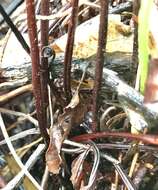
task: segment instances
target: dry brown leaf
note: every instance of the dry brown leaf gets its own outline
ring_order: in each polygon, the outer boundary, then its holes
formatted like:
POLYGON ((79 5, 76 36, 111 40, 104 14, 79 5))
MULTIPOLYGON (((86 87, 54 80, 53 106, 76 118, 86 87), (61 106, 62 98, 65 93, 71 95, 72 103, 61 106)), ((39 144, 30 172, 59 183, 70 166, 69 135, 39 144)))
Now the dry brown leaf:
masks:
POLYGON ((46 161, 48 168, 49 171, 54 174, 58 174, 60 170, 60 167, 62 163, 62 159, 60 155, 61 147, 63 142, 68 135, 72 127, 72 126, 76 126, 80 124, 83 121, 85 113, 87 109, 85 105, 84 104, 80 102, 80 98, 78 94, 78 92, 77 90, 72 99, 70 103, 65 109, 64 113, 58 116, 57 123, 51 128, 50 133, 50 143, 46 153, 46 161))
POLYGON ((77 89, 69 105, 64 109, 64 113, 63 114, 59 116, 59 122, 62 127, 62 128, 64 131, 64 136, 67 137, 71 128, 77 126, 82 123, 83 120, 86 112, 87 112, 87 107, 88 101, 85 103, 79 95, 78 93, 79 93, 77 89))
POLYGON ((83 177, 84 173, 83 175, 83 165, 84 161, 90 150, 87 150, 85 151, 78 156, 72 163, 72 168, 71 170, 72 174, 70 180, 71 180, 73 185, 76 190, 79 189, 80 189, 81 181, 83 177))
POLYGON ((48 168, 49 172, 53 173, 54 174, 58 174, 60 170, 60 167, 62 163, 62 159, 60 155, 61 146, 63 141, 63 133, 59 126, 58 125, 54 125, 51 130, 50 133, 50 143, 48 149, 47 149, 45 157, 46 157, 46 161, 48 168))

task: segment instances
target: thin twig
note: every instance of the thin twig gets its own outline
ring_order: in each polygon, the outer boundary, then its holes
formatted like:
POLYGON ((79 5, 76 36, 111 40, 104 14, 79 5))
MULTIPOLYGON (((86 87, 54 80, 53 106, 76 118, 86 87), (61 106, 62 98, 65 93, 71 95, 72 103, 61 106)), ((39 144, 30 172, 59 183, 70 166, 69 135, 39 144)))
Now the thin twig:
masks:
POLYGON ((5 103, 6 101, 10 101, 9 100, 14 98, 18 96, 19 95, 26 93, 24 92, 32 91, 32 84, 28 84, 28 85, 23 86, 11 91, 12 92, 9 92, 5 94, 0 96, 0 103, 5 103))
POLYGON ((1 46, 0 55, 0 64, 2 64, 2 62, 5 50, 9 39, 12 32, 11 29, 9 29, 6 34, 4 38, 3 39, 3 45, 1 46))
MULTIPOLYGON (((132 145, 130 144, 124 144, 118 143, 120 144, 108 143, 104 143, 100 144, 97 144, 98 148, 101 149, 109 149, 124 150, 128 150, 130 149, 132 145)), ((139 150, 142 151, 158 151, 158 147, 149 146, 145 145, 138 144, 138 146, 137 144, 139 150)))
POLYGON ((24 146, 20 148, 16 149, 16 152, 20 152, 26 149, 28 150, 29 149, 33 146, 37 144, 43 140, 41 136, 40 138, 32 142, 31 143, 24 146))
POLYGON ((42 179, 41 186, 44 190, 47 189, 48 183, 47 184, 49 175, 48 167, 46 165, 45 169, 42 179))
POLYGON ((74 149, 70 148, 72 149, 68 148, 62 148, 62 151, 66 153, 72 154, 76 153, 79 154, 83 152, 85 150, 82 148, 72 148, 74 149))
POLYGON ((67 101, 68 104, 71 99, 71 76, 70 78, 71 72, 71 65, 73 49, 74 42, 74 38, 76 25, 78 13, 78 1, 80 0, 72 0, 72 12, 70 21, 68 29, 68 35, 66 47, 64 61, 64 88, 65 94, 67 101))
MULTIPOLYGON (((131 179, 130 179, 126 173, 123 169, 120 163, 117 164, 113 163, 114 166, 117 171, 122 179, 128 190, 136 190, 136 188, 134 184, 131 179)), ((102 153, 101 156, 103 156, 102 153)))
POLYGON ((112 128, 113 125, 117 122, 118 122, 123 119, 127 117, 127 114, 125 113, 120 113, 110 118, 106 123, 106 124, 109 129, 112 128))
MULTIPOLYGON (((119 181, 119 174, 115 169, 115 180, 114 185, 116 186, 114 186, 116 190, 118 189, 119 181)), ((122 155, 123 157, 122 152, 119 156, 118 160, 120 161, 121 164, 122 157, 122 155)))
POLYGON ((64 139, 64 144, 71 145, 72 146, 76 146, 81 148, 86 149, 90 146, 88 145, 82 144, 77 142, 71 141, 66 139, 65 141, 64 139))
POLYGON ((101 7, 100 12, 100 24, 99 29, 98 46, 96 62, 95 73, 95 78, 93 94, 93 126, 92 124, 93 131, 97 131, 99 128, 97 118, 98 109, 99 107, 98 102, 99 96, 99 92, 101 85, 102 77, 103 67, 104 59, 104 55, 106 47, 107 38, 107 34, 108 16, 108 11, 109 1, 107 0, 100 0, 101 7))
MULTIPOLYGON (((22 80, 21 78, 19 82, 19 80, 12 80, 4 82, 3 81, 0 85, 0 89, 1 91, 5 91, 6 89, 6 91, 14 89, 17 87, 22 86, 28 82, 28 78, 26 77, 25 79, 25 76, 22 80)), ((7 76, 5 76, 3 77, 7 79, 7 76)), ((0 63, 2 63, 1 61, 0 63)))
POLYGON ((1 130, 6 142, 7 142, 8 147, 11 153, 19 166, 24 172, 25 170, 25 174, 31 181, 37 189, 41 190, 41 188, 37 182, 28 171, 26 167, 25 167, 20 159, 17 154, 9 138, 8 134, 6 130, 6 128, 3 121, 1 114, 0 115, 0 124, 1 130))
POLYGON ((50 121, 50 126, 52 127, 54 122, 53 121, 53 110, 52 105, 51 92, 50 86, 49 85, 47 86, 48 90, 48 95, 49 107, 50 121))
POLYGON ((108 128, 105 122, 106 120, 106 118, 111 111, 116 110, 116 107, 115 106, 111 106, 107 108, 101 116, 100 119, 100 130, 102 131, 106 131, 108 128))
POLYGON ((90 144, 92 148, 94 155, 94 162, 93 166, 89 179, 88 185, 83 188, 88 189, 90 189, 93 185, 94 184, 97 173, 98 168, 100 160, 100 152, 98 148, 95 143, 92 142, 94 141, 90 141, 90 144))
POLYGON ((0 5, 0 12, 7 23, 9 25, 11 29, 14 33, 16 37, 22 46, 29 55, 30 55, 30 49, 28 45, 25 40, 21 34, 18 30, 17 28, 12 21, 5 11, 1 4, 0 5))
POLYGON ((129 178, 130 176, 131 178, 134 173, 135 168, 139 157, 139 152, 137 151, 134 155, 132 159, 132 162, 130 168, 128 176, 129 174, 129 178))
MULTIPOLYGON (((40 134, 40 133, 39 129, 35 128, 31 128, 33 129, 29 129, 21 132, 17 134, 10 137, 10 141, 14 141, 25 137, 29 135, 31 135, 40 134)), ((1 141, 0 142, 0 146, 4 144, 6 144, 6 142, 7 141, 3 140, 1 141)))
POLYGON ((29 114, 27 114, 20 112, 15 111, 6 109, 7 108, 0 108, 0 112, 3 113, 13 115, 20 117, 26 118, 27 119, 31 122, 36 126, 38 126, 38 121, 29 114))
POLYGON ((133 140, 143 141, 143 142, 155 145, 158 145, 158 135, 140 135, 140 134, 138 135, 129 133, 119 132, 99 132, 97 133, 85 134, 78 136, 72 138, 71 140, 80 142, 81 141, 86 141, 91 139, 91 140, 93 139, 109 137, 121 138, 125 138, 133 140))
MULTIPOLYGON (((26 120, 28 119, 26 118, 25 118, 22 116, 17 119, 17 120, 7 127, 7 131, 9 132, 10 130, 17 127, 19 123, 20 125, 22 123, 26 120)), ((33 112, 28 115, 32 116, 35 115, 36 111, 33 112)), ((38 120, 37 123, 38 125, 38 120)))
POLYGON ((45 126, 44 113, 42 109, 44 107, 43 104, 44 103, 42 100, 40 78, 40 68, 39 51, 38 44, 37 29, 35 17, 35 12, 34 1, 30 0, 26 0, 27 19, 28 25, 28 29, 30 41, 31 49, 32 68, 32 78, 33 90, 35 98, 36 105, 37 119, 38 117, 39 126, 41 133, 46 143, 49 144, 49 136, 46 129, 47 126, 45 126))

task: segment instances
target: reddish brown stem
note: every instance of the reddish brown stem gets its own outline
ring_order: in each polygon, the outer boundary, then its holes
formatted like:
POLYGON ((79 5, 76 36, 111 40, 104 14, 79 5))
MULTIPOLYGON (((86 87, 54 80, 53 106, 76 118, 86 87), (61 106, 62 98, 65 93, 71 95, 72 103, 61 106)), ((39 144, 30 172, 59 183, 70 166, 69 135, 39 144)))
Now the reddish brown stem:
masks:
POLYGON ((108 9, 109 1, 107 0, 100 0, 101 4, 100 15, 100 20, 99 33, 98 46, 97 55, 95 71, 95 78, 93 94, 93 131, 96 131, 98 127, 97 119, 97 115, 99 106, 98 102, 99 96, 98 97, 100 88, 101 87, 102 75, 104 60, 104 55, 106 47, 107 38, 107 34, 108 16, 108 9))
POLYGON ((70 21, 68 29, 68 36, 66 48, 65 52, 64 63, 64 87, 65 95, 67 100, 67 104, 70 101, 71 97, 71 65, 73 49, 74 39, 76 24, 78 13, 78 1, 80 0, 72 0, 72 12, 70 21))
POLYGON ((46 143, 50 142, 49 141, 49 136, 46 130, 45 121, 44 123, 43 116, 43 109, 42 111, 43 105, 41 93, 40 74, 40 70, 39 51, 38 42, 37 31, 35 15, 35 11, 34 2, 33 0, 26 0, 27 21, 27 22, 28 24, 28 30, 30 41, 31 50, 32 68, 32 76, 33 92, 35 97, 36 109, 39 126, 41 133, 46 143))
POLYGON ((158 79, 157 81, 158 77, 158 59, 151 59, 150 63, 149 64, 149 70, 148 77, 147 79, 145 92, 144 97, 144 102, 147 103, 153 103, 158 101, 158 79))
POLYGON ((124 132, 119 133, 115 132, 117 133, 111 132, 99 132, 101 133, 97 132, 99 133, 86 134, 78 136, 72 138, 71 140, 80 142, 81 141, 86 141, 99 138, 112 137, 118 138, 122 137, 120 138, 125 138, 133 140, 136 140, 144 142, 151 144, 158 145, 158 135, 136 135, 129 133, 122 133, 124 132))
MULTIPOLYGON (((46 127, 48 127, 47 124, 47 115, 48 97, 47 88, 49 72, 48 71, 48 58, 46 57, 44 57, 42 49, 46 46, 48 46, 48 39, 49 25, 49 21, 47 20, 41 20, 41 58, 40 56, 41 70, 40 74, 41 76, 41 89, 42 105, 40 105, 44 107, 42 107, 43 115, 43 120, 45 124, 46 127)), ((49 15, 49 0, 41 0, 41 15, 49 15)))

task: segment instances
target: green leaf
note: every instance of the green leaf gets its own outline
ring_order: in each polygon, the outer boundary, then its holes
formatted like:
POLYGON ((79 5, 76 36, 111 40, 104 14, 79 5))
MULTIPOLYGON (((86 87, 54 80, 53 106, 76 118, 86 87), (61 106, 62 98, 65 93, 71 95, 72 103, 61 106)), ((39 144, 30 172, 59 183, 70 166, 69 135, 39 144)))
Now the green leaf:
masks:
POLYGON ((148 69, 149 55, 149 19, 151 8, 152 8, 153 0, 142 0, 141 3, 140 12, 139 10, 138 25, 138 39, 139 49, 138 47, 139 53, 139 61, 141 73, 140 74, 140 90, 142 94, 144 93, 145 85, 148 73, 148 69))

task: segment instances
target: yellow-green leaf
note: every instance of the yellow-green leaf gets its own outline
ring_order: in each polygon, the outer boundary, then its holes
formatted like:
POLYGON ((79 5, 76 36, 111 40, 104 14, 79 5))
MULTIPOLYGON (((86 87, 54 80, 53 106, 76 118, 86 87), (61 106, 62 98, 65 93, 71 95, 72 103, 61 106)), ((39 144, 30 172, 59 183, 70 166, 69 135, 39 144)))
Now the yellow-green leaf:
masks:
POLYGON ((143 94, 144 92, 146 79, 147 79, 148 70, 149 52, 149 19, 151 8, 152 8, 153 0, 142 0, 141 3, 140 12, 139 10, 138 24, 139 22, 138 30, 138 34, 139 52, 139 62, 141 71, 140 78, 140 90, 143 94))

